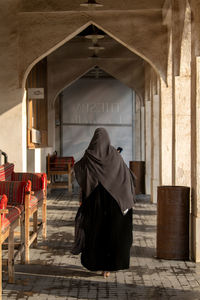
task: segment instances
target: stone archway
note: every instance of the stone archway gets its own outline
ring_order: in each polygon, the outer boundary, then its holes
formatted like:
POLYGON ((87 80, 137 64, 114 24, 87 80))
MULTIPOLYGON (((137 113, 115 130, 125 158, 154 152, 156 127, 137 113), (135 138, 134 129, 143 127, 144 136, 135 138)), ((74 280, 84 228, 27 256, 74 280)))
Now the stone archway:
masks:
MULTIPOLYGON (((142 120, 140 115, 140 111, 144 104, 144 99, 143 95, 144 91, 144 66, 137 62, 129 60, 125 61, 121 60, 121 62, 116 65, 115 61, 113 62, 112 60, 106 63, 104 59, 92 60, 86 62, 83 60, 78 60, 73 66, 68 59, 65 63, 61 58, 62 64, 58 64, 56 69, 55 65, 50 63, 50 69, 52 69, 52 72, 50 72, 49 77, 50 83, 54 84, 49 91, 49 96, 50 100, 49 107, 49 112, 51 121, 49 125, 52 128, 50 129, 51 135, 51 144, 55 144, 55 133, 54 126, 55 122, 53 121, 55 117, 54 112, 55 104, 60 98, 59 96, 62 92, 73 84, 87 73, 97 66, 106 73, 126 86, 134 90, 135 97, 135 109, 134 107, 135 114, 133 115, 134 125, 137 128, 137 140, 142 138, 141 130, 142 130, 141 124, 142 120), (131 69, 135 69, 135 70, 128 81, 128 74, 131 69), (67 65, 72 67, 67 69, 67 65), (56 80, 57 77, 60 80, 56 80), (120 72, 117 70, 120 69, 120 72)), ((138 142, 134 151, 134 157, 140 157, 141 148, 141 142, 138 142)), ((135 141, 136 135, 133 132, 134 139, 135 141)), ((54 61, 54 57, 52 57, 52 62, 54 61)))
POLYGON ((167 77, 167 42, 167 29, 165 25, 163 25, 159 15, 155 15, 154 23, 152 20, 152 15, 145 14, 137 16, 133 15, 132 13, 128 14, 128 18, 124 21, 122 16, 118 15, 118 20, 117 24, 112 21, 112 16, 103 17, 97 12, 95 12, 91 15, 88 11, 81 14, 77 13, 64 13, 61 18, 56 17, 56 14, 38 13, 30 18, 29 13, 20 14, 19 23, 19 51, 20 55, 19 60, 19 85, 24 87, 27 76, 33 66, 40 60, 54 51, 67 42, 88 26, 92 24, 98 27, 108 34, 111 37, 131 51, 136 54, 149 63, 162 78, 166 81, 167 77), (138 22, 144 25, 146 26, 138 26, 138 22), (122 22, 119 21, 122 18, 122 22))
POLYGON ((131 52, 138 55, 142 61, 148 62, 165 84, 167 80, 167 62, 168 50, 167 27, 163 25, 160 13, 156 12, 154 22, 152 22, 152 14, 145 13, 141 15, 135 12, 129 12, 126 21, 117 14, 118 19, 118 23, 112 23, 111 18, 106 18, 97 12, 85 12, 80 14, 75 12, 71 14, 67 13, 62 14, 62 18, 58 20, 54 15, 43 13, 34 15, 34 21, 28 19, 29 13, 22 14, 22 18, 20 24, 20 28, 29 28, 31 23, 31 33, 27 34, 26 30, 21 32, 20 45, 24 50, 23 55, 20 59, 20 84, 24 84, 26 76, 33 65, 43 57, 55 51, 63 45, 70 41, 74 37, 87 27, 92 24, 104 31, 109 36, 131 52), (50 32, 52 29, 52 23, 59 31, 50 37, 50 32), (138 20, 145 26, 137 28, 138 20), (78 24, 73 22, 78 17, 78 24), (127 32, 125 27, 130 29, 127 32), (34 53, 30 49, 35 49, 34 53), (67 24, 69 25, 68 27, 64 26, 67 24), (133 17, 136 17, 135 21, 133 17), (21 26, 22 24, 27 26, 21 26))
POLYGON ((77 80, 67 86, 56 99, 55 104, 55 120, 53 124, 55 127, 55 147, 56 151, 60 151, 61 155, 72 155, 73 152, 76 159, 80 158, 79 153, 79 145, 83 139, 87 146, 86 136, 90 135, 95 126, 99 127, 103 126, 110 132, 112 141, 114 146, 124 145, 126 161, 128 165, 130 160, 135 160, 136 152, 140 143, 138 140, 141 136, 136 130, 140 131, 140 119, 136 113, 136 107, 140 109, 141 102, 133 90, 120 80, 112 76, 99 67, 95 67, 82 77, 78 76, 77 80), (135 144, 136 136, 138 144, 135 144))
MULTIPOLYGON (((22 84, 25 84, 25 80, 28 73, 34 64, 42 58, 40 57, 43 57, 48 54, 55 51, 57 49, 64 43, 64 44, 75 36, 89 25, 92 24, 96 24, 93 22, 88 22, 82 26, 77 30, 76 30, 66 38, 45 53, 41 54, 43 55, 34 60, 32 64, 30 64, 26 70, 22 84)), ((139 85, 135 87, 135 84, 132 82, 130 81, 134 81, 138 74, 133 74, 135 75, 130 78, 132 79, 129 79, 128 86, 134 87, 134 88, 142 101, 144 90, 144 86, 140 84, 139 85)), ((106 67, 109 71, 113 68, 110 67, 112 66, 107 63, 105 64, 107 65, 106 67)), ((122 75, 118 74, 119 80, 120 80, 124 81, 121 78, 123 73, 122 71, 122 75)), ((105 63, 102 62, 103 60, 101 62, 101 63, 98 62, 102 68, 105 63)), ((140 63, 140 65, 138 65, 139 69, 142 69, 142 65, 141 62, 140 63)), ((24 53, 24 58, 26 58, 26 50, 24 53)), ((115 77, 117 77, 116 73, 116 69, 114 72, 115 73, 115 77)), ((114 37, 116 41, 117 40, 118 42, 119 39, 114 37)), ((144 60, 140 58, 140 61, 143 61, 144 60)), ((31 53, 29 53, 29 56, 31 56, 31 53)), ((126 80, 127 78, 127 73, 126 75, 126 80)), ((75 80, 76 78, 78 76, 75 76, 75 80)), ((71 80, 72 81, 73 81, 72 77, 71 80)), ((94 61, 93 64, 91 65, 94 65, 94 61)), ((112 64, 111 61, 110 64, 112 64)), ((127 84, 127 82, 124 83, 127 84)), ((35 52, 34 55, 36 54, 35 52)))
POLYGON ((55 69, 55 67, 50 65, 50 68, 53 67, 54 72, 51 72, 50 78, 49 99, 49 107, 53 107, 55 100, 60 93, 66 88, 85 74, 90 70, 96 66, 97 66, 101 69, 134 90, 137 94, 142 104, 144 100, 144 66, 137 62, 129 60, 121 61, 116 64, 112 59, 109 62, 103 59, 99 59, 95 61, 91 60, 86 62, 83 60, 79 60, 75 63, 71 64, 70 60, 68 64, 69 67, 66 71, 66 65, 62 63, 62 68, 55 69), (56 81, 56 78, 59 78, 59 81, 56 81), (132 70, 132 74, 128 73, 132 70))

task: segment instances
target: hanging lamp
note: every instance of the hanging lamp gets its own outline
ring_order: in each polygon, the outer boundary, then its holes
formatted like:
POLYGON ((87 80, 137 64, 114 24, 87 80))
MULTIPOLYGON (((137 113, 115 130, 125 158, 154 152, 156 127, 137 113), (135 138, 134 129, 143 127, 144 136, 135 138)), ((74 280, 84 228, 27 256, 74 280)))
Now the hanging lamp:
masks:
POLYGON ((99 33, 97 28, 92 24, 92 33, 84 36, 86 37, 84 38, 91 39, 93 44, 93 45, 97 44, 99 39, 103 39, 104 37, 104 35, 99 33))
POLYGON ((99 3, 98 3, 94 0, 88 0, 88 2, 82 3, 79 5, 83 7, 94 8, 102 7, 103 5, 99 3))
POLYGON ((96 43, 94 44, 92 45, 94 46, 89 46, 88 48, 89 50, 93 50, 98 53, 100 51, 106 49, 104 47, 99 45, 96 43))

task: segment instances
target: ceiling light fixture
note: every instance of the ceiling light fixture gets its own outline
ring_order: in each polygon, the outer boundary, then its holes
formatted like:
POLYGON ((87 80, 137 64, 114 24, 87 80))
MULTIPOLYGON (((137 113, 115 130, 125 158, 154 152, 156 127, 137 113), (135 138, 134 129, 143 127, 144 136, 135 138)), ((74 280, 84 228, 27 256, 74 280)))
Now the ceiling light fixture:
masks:
POLYGON ((81 3, 80 6, 85 7, 92 8, 96 8, 104 6, 103 5, 99 3, 98 3, 94 0, 87 0, 89 1, 85 3, 81 3))
POLYGON ((92 45, 94 46, 89 46, 88 48, 89 50, 93 50, 99 52, 100 50, 104 50, 105 48, 97 44, 92 45))
POLYGON ((102 34, 102 30, 101 32, 94 24, 91 25, 91 29, 89 33, 90 34, 85 35, 86 40, 87 39, 91 39, 93 44, 93 45, 97 44, 99 39, 103 39, 104 38, 104 34, 102 34))
POLYGON ((95 34, 86 35, 85 38, 90 39, 92 40, 93 44, 97 44, 97 43, 99 39, 103 39, 104 37, 104 35, 100 34, 99 34, 93 33, 95 34))

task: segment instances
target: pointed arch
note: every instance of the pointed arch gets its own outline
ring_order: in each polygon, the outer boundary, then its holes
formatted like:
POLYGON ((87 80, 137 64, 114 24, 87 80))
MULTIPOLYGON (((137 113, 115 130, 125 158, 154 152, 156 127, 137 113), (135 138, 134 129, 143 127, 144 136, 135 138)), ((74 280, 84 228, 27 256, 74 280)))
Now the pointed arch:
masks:
MULTIPOLYGON (((143 99, 144 89, 143 85, 141 85, 141 78, 139 78, 138 83, 134 77, 134 73, 129 82, 126 80, 127 76, 129 70, 127 70, 127 65, 124 66, 124 68, 123 72, 118 73, 116 69, 116 64, 112 63, 108 64, 104 64, 104 60, 99 60, 94 62, 92 61, 87 64, 81 64, 81 61, 78 61, 76 65, 74 63, 73 65, 73 69, 71 69, 71 73, 67 72, 69 73, 60 74, 59 81, 63 84, 56 86, 58 87, 54 90, 50 96, 50 106, 52 109, 56 100, 56 99, 61 92, 79 79, 91 70, 96 66, 97 66, 103 70, 114 78, 118 80, 130 88, 131 88, 135 91, 139 98, 141 102, 142 103, 143 103, 143 99)), ((129 61, 129 65, 131 68, 131 65, 129 61)), ((135 76, 136 77, 138 73, 136 73, 135 76)), ((57 76, 56 72, 54 75, 57 76)), ((140 69, 139 72, 141 73, 140 69)), ((122 66, 122 64, 119 65, 122 66)))
MULTIPOLYGON (((55 18, 56 14, 40 13, 29 19, 29 13, 24 13, 20 14, 20 24, 19 51, 20 55, 19 70, 19 80, 20 86, 24 87, 25 85, 26 79, 32 67, 39 61, 60 47, 78 34, 90 25, 94 25, 102 30, 112 38, 124 46, 150 64, 156 72, 166 83, 167 57, 167 30, 164 25, 161 25, 160 17, 157 16, 154 22, 150 17, 145 15, 140 16, 141 19, 148 22, 145 30, 140 28, 142 26, 134 26, 134 16, 130 12, 126 21, 130 27, 127 34, 126 22, 121 28, 118 23, 117 31, 114 25, 109 23, 109 18, 104 18, 97 13, 98 12, 92 14, 87 12, 83 13, 65 13, 59 18, 55 18), (157 38, 151 39, 151 43, 148 43, 149 29, 147 30, 149 24, 151 24, 151 35, 157 38), (159 37, 162 47, 158 47, 157 41, 153 41, 159 37), (143 46, 143 41, 146 38, 145 44, 143 46)), ((119 18, 124 17, 119 14, 119 18)))

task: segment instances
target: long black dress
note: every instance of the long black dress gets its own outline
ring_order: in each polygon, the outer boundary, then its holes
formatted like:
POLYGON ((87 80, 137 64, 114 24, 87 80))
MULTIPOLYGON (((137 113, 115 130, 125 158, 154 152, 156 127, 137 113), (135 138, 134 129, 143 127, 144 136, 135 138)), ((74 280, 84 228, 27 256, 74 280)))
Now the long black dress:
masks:
POLYGON ((83 199, 82 208, 84 217, 83 220, 83 226, 85 234, 85 245, 82 251, 81 258, 81 262, 83 266, 92 271, 115 271, 129 268, 130 250, 132 243, 132 209, 129 209, 127 213, 123 215, 116 201, 105 189, 100 183, 87 199, 83 199))

